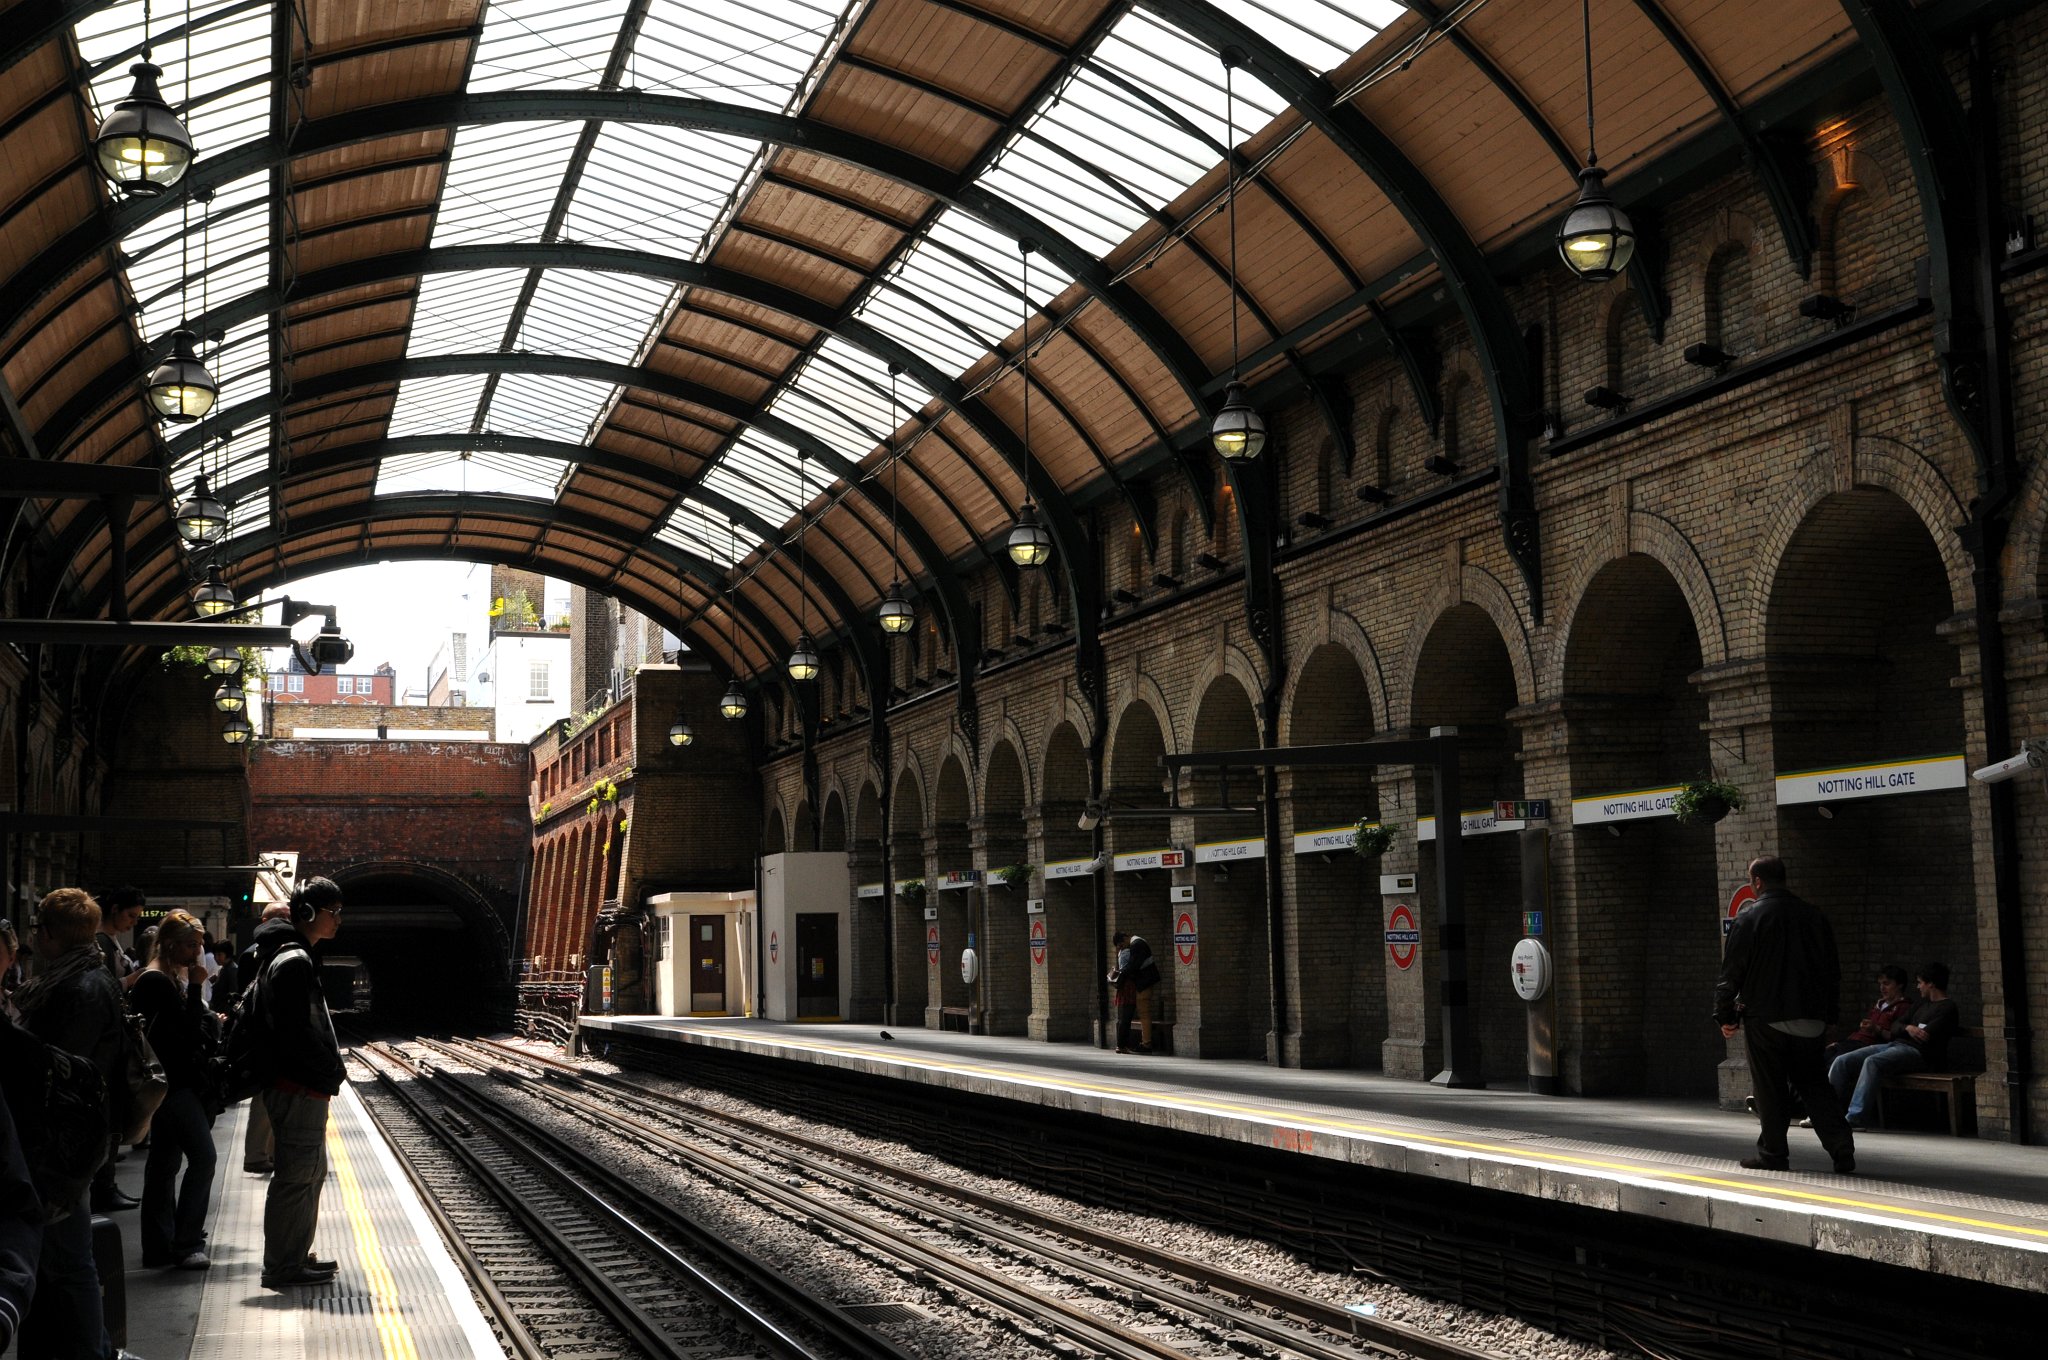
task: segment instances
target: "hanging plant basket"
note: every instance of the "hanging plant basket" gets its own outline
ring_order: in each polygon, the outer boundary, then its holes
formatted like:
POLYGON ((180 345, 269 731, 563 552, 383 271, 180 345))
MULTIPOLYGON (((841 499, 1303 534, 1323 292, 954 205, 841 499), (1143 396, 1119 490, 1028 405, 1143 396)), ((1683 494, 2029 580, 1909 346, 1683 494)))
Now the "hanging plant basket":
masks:
POLYGON ((898 888, 898 896, 905 902, 914 906, 922 903, 926 895, 926 885, 923 879, 909 879, 900 884, 898 888))
POLYGON ((1015 886, 1026 881, 1031 871, 1028 865, 1014 864, 993 870, 992 879, 1005 888, 1015 886))
POLYGON ((1743 794, 1734 785, 1707 777, 1703 777, 1683 784, 1672 803, 1673 814, 1680 823, 1718 823, 1732 811, 1740 810, 1744 804, 1743 794))
POLYGON ((1395 837, 1395 830, 1392 826, 1362 818, 1355 826, 1354 852, 1361 858, 1378 858, 1392 848, 1395 837))

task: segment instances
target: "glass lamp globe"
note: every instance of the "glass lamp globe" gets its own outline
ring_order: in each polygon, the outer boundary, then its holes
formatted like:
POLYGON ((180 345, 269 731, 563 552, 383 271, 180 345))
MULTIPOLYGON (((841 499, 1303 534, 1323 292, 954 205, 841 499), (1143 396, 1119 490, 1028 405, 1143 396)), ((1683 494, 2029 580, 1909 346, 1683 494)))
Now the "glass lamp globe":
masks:
POLYGON ((877 615, 881 629, 888 635, 901 635, 910 632, 915 627, 915 611, 907 596, 904 586, 900 581, 892 581, 878 608, 877 615))
POLYGON ((668 730, 668 740, 670 745, 677 748, 689 746, 694 740, 694 731, 688 723, 679 717, 668 730))
POLYGON ((1035 505, 1027 502, 1023 507, 1016 522, 1007 537, 1006 550, 1013 563, 1021 568, 1037 568, 1046 565, 1052 557, 1053 545, 1050 533, 1040 522, 1035 505))
POLYGON ((221 733, 223 741, 231 745, 238 745, 247 743, 253 735, 253 729, 245 716, 240 713, 229 714, 223 725, 221 733))
POLYGON ((240 676, 243 666, 243 661, 237 650, 220 647, 215 647, 210 649, 205 660, 205 666, 209 673, 225 679, 233 679, 240 676))
POLYGON ((237 601, 234 593, 219 577, 217 569, 209 568, 206 579, 192 589, 191 598, 196 614, 203 618, 210 618, 227 612, 235 608, 237 601))
POLYGON ((152 407, 161 419, 174 424, 192 423, 202 418, 214 407, 220 389, 196 352, 197 337, 190 331, 182 328, 172 334, 172 352, 150 374, 147 384, 148 396, 152 407))
POLYGON ((215 691, 213 701, 215 708, 225 714, 241 713, 247 706, 247 696, 238 678, 224 681, 215 691))
POLYGON ((1632 258, 1636 237, 1630 218, 1615 205, 1604 187, 1605 170, 1590 166, 1580 173, 1582 188, 1578 199, 1558 227, 1559 252, 1570 270, 1581 279, 1596 282, 1610 281, 1624 271, 1632 258))
POLYGON ((1267 427, 1260 412, 1249 403, 1245 384, 1233 381, 1225 389, 1223 405, 1213 420, 1211 430, 1212 446, 1220 457, 1230 461, 1247 461, 1257 458, 1267 443, 1267 427))
POLYGON ((191 494, 176 507, 173 518, 177 533, 187 544, 208 545, 217 542, 226 535, 229 526, 228 509, 209 489, 204 474, 200 474, 195 480, 191 494))
POLYGON ((748 710, 748 699, 736 680, 728 688, 720 702, 720 712, 727 720, 737 720, 743 718, 748 710))
POLYGON ((134 197, 158 197, 183 179, 195 156, 191 137, 157 87, 161 69, 145 60, 130 68, 135 80, 128 97, 120 101, 104 120, 93 143, 101 172, 120 190, 134 197))
POLYGON ((802 682, 814 680, 820 672, 820 661, 812 640, 806 632, 799 636, 787 663, 787 671, 792 680, 802 682))

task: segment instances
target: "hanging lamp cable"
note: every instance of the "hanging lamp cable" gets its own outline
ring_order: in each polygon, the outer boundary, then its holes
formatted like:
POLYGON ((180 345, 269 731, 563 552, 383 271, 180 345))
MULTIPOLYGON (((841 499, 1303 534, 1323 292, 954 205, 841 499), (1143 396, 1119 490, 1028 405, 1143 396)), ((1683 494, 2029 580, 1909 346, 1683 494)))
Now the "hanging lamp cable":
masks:
POLYGON ((1597 150, 1595 144, 1595 133, 1593 94, 1593 82, 1590 35, 1590 0, 1582 0, 1582 26, 1585 80, 1586 114, 1588 133, 1588 167, 1597 166, 1597 150))
POLYGON ((900 582, 902 576, 898 526, 898 518, 900 511, 900 462, 895 449, 895 437, 898 419, 898 376, 901 370, 900 365, 892 362, 888 365, 889 381, 889 402, 887 438, 891 475, 891 508, 890 512, 892 579, 900 582))
POLYGON ((1029 262, 1034 244, 1026 238, 1018 243, 1022 260, 1022 280, 1021 295, 1023 323, 1021 346, 1021 371, 1023 383, 1022 433, 1023 437, 1022 459, 1018 468, 1025 510, 1032 508, 1033 502, 1028 477, 1029 460, 1031 456, 1031 430, 1030 323, 1032 308, 1029 292, 1030 287, 1029 262))
POLYGON ((1238 194, 1238 180, 1236 140, 1234 113, 1234 72, 1236 64, 1227 50, 1224 55, 1226 83, 1226 115, 1227 133, 1225 149, 1229 179, 1227 201, 1229 242, 1230 308, 1232 358, 1231 380, 1238 381, 1240 364, 1237 225, 1236 201, 1238 194))

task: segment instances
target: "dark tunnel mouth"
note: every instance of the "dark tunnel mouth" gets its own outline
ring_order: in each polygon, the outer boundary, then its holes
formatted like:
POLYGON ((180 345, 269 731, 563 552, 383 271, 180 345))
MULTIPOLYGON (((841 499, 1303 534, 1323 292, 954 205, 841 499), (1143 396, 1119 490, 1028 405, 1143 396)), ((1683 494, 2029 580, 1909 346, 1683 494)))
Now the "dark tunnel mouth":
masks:
POLYGON ((354 961, 356 972, 367 976, 367 988, 334 970, 329 979, 330 1004, 352 996, 357 1019, 384 1030, 459 1030, 500 1028, 510 1023, 516 999, 507 919, 481 890, 454 874, 429 864, 387 861, 330 872, 344 892, 341 930, 322 952, 332 966, 354 961), (360 1009, 367 992, 368 1016, 360 1009))

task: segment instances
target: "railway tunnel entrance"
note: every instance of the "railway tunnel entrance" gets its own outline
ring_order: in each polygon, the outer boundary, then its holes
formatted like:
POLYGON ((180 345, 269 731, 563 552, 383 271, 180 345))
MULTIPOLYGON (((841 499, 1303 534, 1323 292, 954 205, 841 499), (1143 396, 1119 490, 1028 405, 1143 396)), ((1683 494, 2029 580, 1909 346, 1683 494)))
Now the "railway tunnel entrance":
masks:
POLYGON ((376 1031, 437 1032, 509 1026, 516 1005, 510 937, 499 908, 482 889, 446 869, 413 861, 377 861, 338 868, 330 873, 346 894, 340 934, 325 947, 330 1003, 336 1002, 337 975, 349 960, 356 960, 352 1008, 361 1022, 376 1031))

